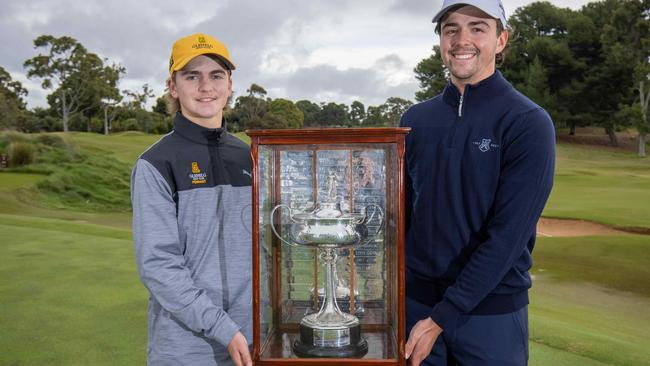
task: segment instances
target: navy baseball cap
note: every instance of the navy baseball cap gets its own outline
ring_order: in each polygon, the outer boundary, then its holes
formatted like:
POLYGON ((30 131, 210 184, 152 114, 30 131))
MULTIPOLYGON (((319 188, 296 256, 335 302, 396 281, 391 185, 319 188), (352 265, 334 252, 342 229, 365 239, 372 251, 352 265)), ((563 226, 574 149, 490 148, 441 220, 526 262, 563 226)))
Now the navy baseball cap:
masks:
POLYGON ((506 20, 505 11, 501 1, 499 0, 444 0, 441 10, 435 15, 432 21, 433 23, 437 23, 447 13, 449 9, 457 5, 467 5, 474 6, 492 17, 501 21, 503 27, 506 28, 506 20))

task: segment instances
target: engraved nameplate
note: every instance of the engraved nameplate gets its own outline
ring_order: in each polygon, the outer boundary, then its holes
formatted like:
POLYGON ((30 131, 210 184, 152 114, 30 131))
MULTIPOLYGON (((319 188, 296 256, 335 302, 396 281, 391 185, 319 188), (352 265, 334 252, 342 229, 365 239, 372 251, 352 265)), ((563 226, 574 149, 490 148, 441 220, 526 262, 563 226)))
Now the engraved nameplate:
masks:
POLYGON ((350 345, 350 331, 349 327, 344 329, 313 329, 313 345, 319 347, 339 347, 346 346, 350 345))

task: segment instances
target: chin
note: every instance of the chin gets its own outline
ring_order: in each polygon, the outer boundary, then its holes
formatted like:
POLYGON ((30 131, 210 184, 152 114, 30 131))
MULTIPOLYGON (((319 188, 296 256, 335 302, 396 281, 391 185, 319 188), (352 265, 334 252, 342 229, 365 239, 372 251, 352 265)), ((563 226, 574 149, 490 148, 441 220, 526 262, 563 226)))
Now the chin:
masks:
POLYGON ((452 73, 453 76, 457 79, 463 81, 471 80, 475 75, 475 73, 452 73))

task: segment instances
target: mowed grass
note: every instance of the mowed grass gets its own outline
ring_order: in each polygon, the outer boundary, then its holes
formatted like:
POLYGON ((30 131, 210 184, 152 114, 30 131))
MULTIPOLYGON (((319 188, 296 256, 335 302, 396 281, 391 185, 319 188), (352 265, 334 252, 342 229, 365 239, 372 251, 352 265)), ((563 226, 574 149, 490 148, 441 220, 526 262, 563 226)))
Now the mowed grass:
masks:
POLYGON ((618 227, 632 227, 650 229, 650 158, 641 159, 632 153, 614 152, 596 147, 589 147, 563 144, 558 144, 556 170, 554 187, 543 215, 547 217, 574 218, 594 221, 618 227))
POLYGON ((43 180, 46 176, 42 174, 27 173, 9 172, 0 172, 0 187, 7 189, 15 189, 35 186, 39 182, 43 180))
MULTIPOLYGON (((87 151, 93 151, 105 154, 109 154, 126 163, 133 164, 139 155, 148 147, 160 139, 162 135, 149 135, 139 132, 126 132, 109 135, 107 136, 103 135, 75 132, 70 134, 70 138, 80 147, 87 151)), ((250 139, 244 132, 234 134, 246 143, 250 144, 250 139)))
POLYGON ((92 134, 77 132, 69 133, 68 138, 85 151, 101 154, 108 154, 123 162, 130 164, 134 164, 138 156, 148 147, 163 137, 159 135, 150 135, 139 132, 131 131, 107 135, 92 134))
MULTIPOLYGON (((554 353, 556 357, 569 354, 611 365, 650 365, 650 264, 650 235, 622 235, 620 236, 549 238, 540 238, 533 253, 534 261, 530 311, 530 334, 533 364, 554 365, 545 357, 540 360, 534 356, 538 350, 546 354, 554 353)), ((583 365, 583 363, 568 363, 572 365, 583 365)))
POLYGON ((1 307, 0 316, 0 365, 131 365, 144 364, 146 349, 146 310, 147 292, 139 282, 134 263, 131 241, 123 231, 95 225, 70 223, 62 220, 35 219, 31 222, 1 216, 0 221, 0 290, 1 307))
MULTIPOLYGON (((0 364, 5 365, 130 365, 144 363, 146 340, 146 305, 147 293, 140 283, 135 268, 129 231, 104 226, 50 219, 34 219, 9 215, 0 215, 0 245, 3 255, 0 259, 0 296, 3 310, 0 314, 0 328, 4 330, 0 343, 0 364)), ((589 248, 580 247, 580 238, 541 238, 535 250, 536 263, 530 310, 531 365, 548 366, 649 365, 650 355, 650 297, 642 295, 644 290, 624 291, 626 283, 607 280, 608 274, 624 279, 630 273, 637 271, 643 273, 635 279, 648 284, 647 255, 638 252, 645 246, 650 248, 650 236, 626 235, 620 237, 586 238, 594 248, 594 256, 589 255, 589 248), (577 264, 588 259, 591 266, 604 274, 592 277, 579 265, 570 265, 571 257, 577 264)))

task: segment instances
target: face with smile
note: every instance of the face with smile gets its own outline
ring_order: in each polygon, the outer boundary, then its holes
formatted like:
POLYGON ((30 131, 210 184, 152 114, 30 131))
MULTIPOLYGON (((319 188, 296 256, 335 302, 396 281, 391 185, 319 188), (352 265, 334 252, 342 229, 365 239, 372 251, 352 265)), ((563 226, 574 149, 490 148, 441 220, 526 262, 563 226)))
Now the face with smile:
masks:
POLYGON ((221 126, 223 110, 232 92, 232 82, 227 69, 214 59, 204 55, 199 55, 193 59, 179 71, 175 73, 175 78, 168 80, 168 85, 171 96, 179 100, 183 116, 195 123, 208 128, 217 128, 221 126))
POLYGON ((466 84, 474 84, 492 75, 496 71, 495 56, 504 49, 508 39, 508 33, 504 30, 497 37, 497 21, 476 7, 466 5, 448 12, 440 22, 440 44, 442 60, 450 72, 452 82, 462 93, 466 84))

